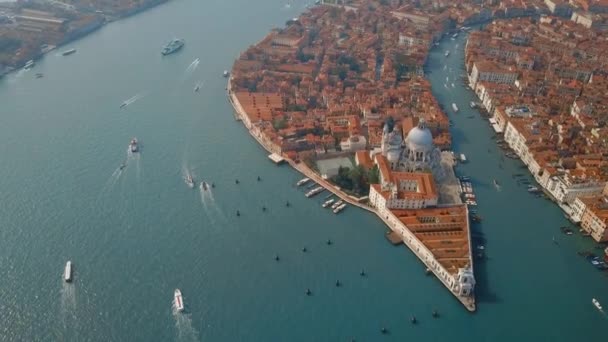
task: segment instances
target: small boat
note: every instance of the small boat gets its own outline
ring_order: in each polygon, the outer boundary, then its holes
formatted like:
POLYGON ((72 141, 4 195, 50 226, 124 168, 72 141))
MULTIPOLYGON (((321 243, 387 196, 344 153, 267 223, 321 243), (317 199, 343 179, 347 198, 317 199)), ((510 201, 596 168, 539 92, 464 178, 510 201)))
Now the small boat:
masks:
POLYGON ((304 178, 300 180, 296 183, 296 186, 301 186, 303 185, 309 181, 310 181, 310 178, 304 178))
POLYGON ((534 186, 529 186, 527 190, 528 192, 533 193, 540 191, 538 190, 540 189, 534 186))
POLYGON ((312 197, 320 193, 325 190, 324 188, 319 186, 306 193, 305 196, 308 198, 312 197))
POLYGON ((24 69, 28 70, 31 69, 34 65, 35 67, 35 61, 33 60, 29 60, 29 62, 28 60, 24 66, 24 69))
POLYGON ((323 209, 324 208, 328 208, 327 207, 334 203, 335 200, 334 199, 330 199, 326 201, 322 204, 323 209))
POLYGON ((477 106, 477 104, 475 102, 471 101, 470 104, 471 109, 472 108, 476 108, 477 106))
POLYGON ((78 50, 74 49, 71 49, 67 50, 63 52, 62 53, 63 56, 67 56, 72 54, 76 52, 78 50))
POLYGON ((200 189, 204 191, 207 191, 209 187, 208 188, 208 184, 204 181, 200 183, 200 189))
POLYGON ((451 87, 454 88, 455 88, 455 87, 454 83, 451 83, 451 87))
POLYGON ((135 153, 139 151, 138 142, 136 138, 133 138, 130 142, 129 147, 129 151, 133 153, 135 153))
POLYGON ((500 186, 496 179, 494 179, 493 182, 494 186, 498 188, 500 186))
POLYGON ((452 103, 452 110, 453 108, 454 112, 458 112, 459 110, 456 104, 454 103, 452 103))
POLYGON ((224 70, 223 73, 223 77, 227 78, 230 74, 227 70, 224 70))
POLYGON ((35 77, 38 79, 44 77, 44 74, 42 73, 38 73, 34 75, 36 76, 35 77))
POLYGON ((347 205, 345 204, 341 204, 341 205, 334 209, 333 212, 334 214, 338 214, 339 213, 346 208, 347 205))
POLYGON ((126 168, 126 163, 125 165, 124 163, 120 165, 119 169, 122 170, 125 168, 126 168))
POLYGON ((447 57, 448 57, 450 53, 449 50, 447 52, 446 50, 444 56, 447 57))
POLYGON ((178 312, 183 312, 184 310, 184 306, 182 294, 180 290, 179 289, 175 289, 174 294, 174 307, 177 311, 178 312))
POLYGON ((331 207, 333 209, 335 209, 344 203, 343 202, 342 200, 337 201, 339 202, 334 203, 331 207))
POLYGON ((467 162, 467 158, 466 158, 465 154, 461 153, 460 156, 461 163, 462 162, 464 163, 467 162))
POLYGON ((128 104, 128 102, 124 101, 126 102, 123 102, 120 106, 121 109, 127 106, 128 104))
POLYGON ((592 301, 593 305, 599 310, 602 311, 603 309, 601 305, 597 299, 593 298, 592 301))
POLYGON ((185 178, 185 181, 188 186, 188 187, 193 188, 194 188, 195 183, 192 176, 191 175, 187 175, 185 178))
POLYGON ((197 83, 194 89, 194 92, 198 92, 200 89, 200 85, 201 84, 197 83))
POLYGON ((65 282, 70 283, 72 280, 72 262, 68 260, 65 266, 63 277, 65 282))

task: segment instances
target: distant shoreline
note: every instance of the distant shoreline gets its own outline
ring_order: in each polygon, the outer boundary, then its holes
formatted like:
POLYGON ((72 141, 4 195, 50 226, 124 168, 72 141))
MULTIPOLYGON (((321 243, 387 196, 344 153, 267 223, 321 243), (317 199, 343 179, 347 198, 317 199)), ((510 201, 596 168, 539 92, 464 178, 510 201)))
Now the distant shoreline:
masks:
MULTIPOLYGON (((156 0, 148 3, 141 7, 135 8, 120 14, 117 16, 105 16, 87 26, 83 27, 68 34, 55 46, 51 49, 48 49, 34 56, 32 60, 37 61, 41 59, 50 52, 58 49, 61 47, 74 42, 94 32, 111 23, 134 16, 148 10, 171 1, 172 0, 156 0)), ((0 69, 0 80, 11 73, 22 69, 27 61, 23 60, 14 68, 10 67, 3 72, 0 69)))

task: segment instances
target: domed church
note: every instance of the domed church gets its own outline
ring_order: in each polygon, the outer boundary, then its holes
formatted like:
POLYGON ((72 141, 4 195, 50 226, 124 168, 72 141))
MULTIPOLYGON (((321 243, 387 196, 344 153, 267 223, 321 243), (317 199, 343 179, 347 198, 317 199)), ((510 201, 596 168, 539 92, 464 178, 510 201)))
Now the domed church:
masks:
POLYGON ((424 119, 420 119, 418 125, 410 130, 405 139, 401 139, 401 135, 385 123, 381 146, 382 154, 386 157, 390 164, 391 169, 395 171, 406 172, 432 172, 435 178, 442 178, 443 172, 440 165, 441 159, 441 153, 439 149, 434 146, 432 134, 426 125, 424 119))

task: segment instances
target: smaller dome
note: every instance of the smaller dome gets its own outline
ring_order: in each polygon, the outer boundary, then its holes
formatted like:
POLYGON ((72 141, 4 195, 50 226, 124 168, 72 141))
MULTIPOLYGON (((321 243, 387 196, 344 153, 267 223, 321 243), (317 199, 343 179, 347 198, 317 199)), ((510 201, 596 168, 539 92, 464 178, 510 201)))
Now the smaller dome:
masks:
POLYGON ((394 163, 398 162, 400 158, 400 151, 398 150, 390 150, 387 154, 387 158, 389 162, 394 163))

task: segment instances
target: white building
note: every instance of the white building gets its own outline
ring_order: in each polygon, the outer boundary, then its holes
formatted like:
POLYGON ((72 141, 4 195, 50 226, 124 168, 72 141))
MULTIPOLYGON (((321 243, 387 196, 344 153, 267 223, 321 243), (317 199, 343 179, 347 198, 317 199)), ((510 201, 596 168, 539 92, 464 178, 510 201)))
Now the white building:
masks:
POLYGON ((474 88, 478 81, 485 81, 494 83, 498 83, 513 84, 518 77, 517 71, 512 70, 508 69, 504 69, 499 67, 494 63, 489 61, 482 61, 480 62, 475 62, 471 70, 470 78, 470 82, 473 88, 474 88))
POLYGON ((366 149, 367 143, 366 139, 365 137, 361 135, 356 135, 358 136, 352 136, 341 141, 340 146, 343 152, 344 151, 355 152, 355 151, 362 150, 366 149))

